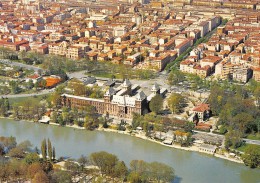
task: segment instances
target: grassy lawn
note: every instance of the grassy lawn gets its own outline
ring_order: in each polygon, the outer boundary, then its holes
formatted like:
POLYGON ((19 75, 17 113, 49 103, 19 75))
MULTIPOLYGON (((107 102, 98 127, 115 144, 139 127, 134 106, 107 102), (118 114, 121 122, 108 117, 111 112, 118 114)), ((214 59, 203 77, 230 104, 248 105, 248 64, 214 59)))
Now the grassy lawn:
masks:
MULTIPOLYGON (((243 152, 245 152, 245 149, 250 145, 248 144, 244 144, 244 145, 236 149, 237 150, 243 152)), ((251 146, 258 147, 259 147, 259 145, 251 144, 251 146)))
POLYGON ((47 97, 49 97, 47 96, 51 94, 46 94, 37 96, 33 97, 35 96, 28 97, 24 97, 10 98, 9 99, 10 104, 18 103, 28 100, 36 100, 40 102, 43 98, 47 97))
POLYGON ((251 134, 246 137, 248 138, 246 139, 256 140, 260 140, 260 133, 258 134, 253 134, 255 135, 251 134))

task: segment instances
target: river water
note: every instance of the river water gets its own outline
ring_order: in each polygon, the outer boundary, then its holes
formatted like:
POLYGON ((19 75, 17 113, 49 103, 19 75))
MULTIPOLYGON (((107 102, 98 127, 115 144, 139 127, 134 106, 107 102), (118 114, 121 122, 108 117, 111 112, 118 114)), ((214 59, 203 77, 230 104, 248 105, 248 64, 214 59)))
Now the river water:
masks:
POLYGON ((190 183, 260 183, 260 169, 250 169, 242 164, 232 162, 196 152, 191 152, 167 147, 154 143, 126 135, 106 132, 81 130, 57 126, 31 123, 6 119, 0 119, 0 136, 15 136, 18 143, 26 140, 30 140, 34 146, 38 146, 40 148, 41 141, 45 138, 49 138, 56 149, 56 157, 64 156, 74 158, 79 158, 82 154, 87 156, 93 152, 104 151, 117 155, 119 159, 124 161, 128 165, 131 160, 137 159, 141 159, 149 162, 154 161, 165 163, 171 166, 175 169, 176 178, 173 182, 190 183))

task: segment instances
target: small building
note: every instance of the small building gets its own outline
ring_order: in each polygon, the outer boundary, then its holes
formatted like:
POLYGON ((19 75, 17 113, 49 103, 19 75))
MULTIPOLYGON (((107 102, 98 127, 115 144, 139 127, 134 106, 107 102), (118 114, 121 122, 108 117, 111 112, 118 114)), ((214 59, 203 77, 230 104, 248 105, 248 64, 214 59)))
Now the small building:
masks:
POLYGON ((36 74, 31 75, 26 78, 26 82, 29 82, 31 79, 34 84, 42 80, 42 76, 39 75, 35 73, 36 74))
POLYGON ((82 80, 84 85, 92 84, 96 83, 96 78, 92 76, 86 76, 88 77, 83 77, 82 80))
POLYGON ((49 124, 50 120, 50 117, 45 115, 46 116, 42 116, 42 117, 39 121, 40 123, 49 124))
POLYGON ((201 144, 199 147, 199 152, 203 152, 208 154, 212 154, 212 155, 216 152, 217 146, 206 144, 201 144))
POLYGON ((209 104, 207 104, 203 103, 198 105, 190 111, 190 115, 194 115, 194 119, 193 120, 203 121, 209 118, 210 116, 210 109, 209 104))

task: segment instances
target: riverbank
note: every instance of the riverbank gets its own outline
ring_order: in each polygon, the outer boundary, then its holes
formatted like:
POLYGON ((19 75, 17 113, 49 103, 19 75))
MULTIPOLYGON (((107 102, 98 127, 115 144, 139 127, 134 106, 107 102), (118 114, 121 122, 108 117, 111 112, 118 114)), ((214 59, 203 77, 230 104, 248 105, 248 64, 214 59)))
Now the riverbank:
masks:
MULTIPOLYGON (((117 133, 127 135, 145 140, 147 140, 151 142, 159 144, 166 147, 178 149, 188 151, 195 152, 199 152, 205 154, 205 153, 199 151, 199 147, 194 145, 189 147, 181 147, 180 145, 176 144, 168 145, 156 140, 149 138, 143 133, 142 132, 136 133, 131 133, 128 131, 120 131, 112 129, 108 129, 102 128, 101 127, 95 130, 99 131, 103 131, 111 133, 117 133)), ((213 156, 230 161, 243 164, 243 161, 233 158, 226 156, 228 155, 215 154, 211 156, 213 156)), ((72 128, 75 130, 85 130, 85 128, 84 127, 80 127, 76 125, 67 125, 63 127, 72 128)), ((37 123, 37 122, 26 120, 15 120, 17 121, 21 121, 33 123, 37 123)), ((59 124, 50 122, 49 125, 57 126, 61 126, 59 124)), ((0 119, 10 119, 14 120, 14 119, 10 117, 8 118, 1 117, 0 119)))
MULTIPOLYGON (((110 129, 99 128, 98 131, 102 131, 109 132, 118 133, 133 136, 131 137, 135 137, 155 143, 168 147, 178 149, 187 151, 203 153, 204 152, 199 151, 199 147, 194 145, 187 147, 183 147, 177 144, 168 145, 156 140, 149 138, 143 134, 142 133, 136 134, 130 134, 130 133, 125 131, 121 131, 110 129)), ((243 164, 243 161, 241 160, 236 159, 226 156, 228 155, 223 155, 214 153, 212 156, 234 162, 238 163, 243 164)))

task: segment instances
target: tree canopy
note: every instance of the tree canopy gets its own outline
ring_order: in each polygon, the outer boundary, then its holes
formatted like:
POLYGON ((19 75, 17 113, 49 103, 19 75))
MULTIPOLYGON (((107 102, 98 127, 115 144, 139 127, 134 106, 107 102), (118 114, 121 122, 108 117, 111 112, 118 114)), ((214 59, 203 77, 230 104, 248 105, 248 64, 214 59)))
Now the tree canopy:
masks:
POLYGON ((158 94, 156 94, 151 100, 149 104, 149 107, 151 111, 156 113, 157 114, 162 110, 163 104, 163 98, 158 94))

